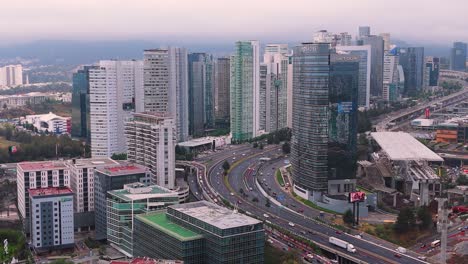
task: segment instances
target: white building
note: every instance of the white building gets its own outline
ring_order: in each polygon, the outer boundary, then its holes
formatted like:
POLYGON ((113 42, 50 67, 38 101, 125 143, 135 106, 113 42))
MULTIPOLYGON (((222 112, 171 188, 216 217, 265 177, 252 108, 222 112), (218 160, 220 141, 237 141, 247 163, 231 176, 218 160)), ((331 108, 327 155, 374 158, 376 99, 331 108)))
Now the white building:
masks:
POLYGON ((287 99, 288 93, 287 89, 288 71, 288 48, 287 44, 271 44, 266 46, 262 64, 260 66, 260 95, 259 102, 260 108, 259 124, 260 130, 268 133, 280 129, 287 127, 287 99))
POLYGON ((400 94, 398 85, 399 81, 399 73, 398 69, 399 61, 399 57, 397 53, 389 51, 384 54, 384 66, 383 87, 382 96, 384 100, 389 101, 396 101, 400 94))
POLYGON ((188 110, 188 73, 187 50, 183 48, 170 47, 166 48, 144 50, 144 111, 149 112, 168 113, 173 117, 175 121, 178 141, 185 141, 188 137, 188 123, 189 119, 188 110))
POLYGON ((28 115, 20 121, 25 123, 32 124, 38 131, 42 132, 46 132, 54 134, 71 134, 71 117, 62 117, 52 113, 51 111, 47 114, 35 115, 28 115))
POLYGON ((371 45, 364 45, 362 46, 337 46, 336 49, 337 53, 342 52, 352 55, 356 55, 360 56, 359 69, 359 89, 358 87, 359 94, 358 96, 359 106, 369 108, 370 100, 371 61, 371 45))
POLYGON ((175 189, 175 157, 176 135, 176 126, 174 120, 170 114, 166 113, 153 113, 146 112, 142 113, 135 113, 132 120, 126 123, 125 132, 127 138, 128 148, 128 161, 148 167, 151 173, 152 183, 171 189, 175 189))
POLYGON ((24 84, 23 83, 23 70, 22 65, 8 65, 6 66, 0 67, 0 87, 13 87, 24 84))
POLYGON ((44 250, 56 249, 68 247, 74 248, 74 225, 73 202, 73 193, 71 189, 67 187, 47 187, 49 188, 31 189, 29 190, 31 213, 31 245, 39 251, 44 250))
POLYGON ((55 187, 70 187, 70 172, 64 161, 42 161, 38 162, 23 162, 17 163, 17 186, 18 208, 21 216, 24 220, 23 222, 26 232, 29 233, 30 221, 29 223, 30 215, 30 203, 29 190, 33 189, 55 187))
POLYGON ((89 69, 90 116, 90 129, 91 153, 92 157, 109 157, 116 153, 126 153, 126 148, 124 130, 124 124, 131 116, 135 109, 141 109, 143 85, 142 75, 143 61, 122 61, 112 60, 110 61, 99 61, 99 67, 89 69))

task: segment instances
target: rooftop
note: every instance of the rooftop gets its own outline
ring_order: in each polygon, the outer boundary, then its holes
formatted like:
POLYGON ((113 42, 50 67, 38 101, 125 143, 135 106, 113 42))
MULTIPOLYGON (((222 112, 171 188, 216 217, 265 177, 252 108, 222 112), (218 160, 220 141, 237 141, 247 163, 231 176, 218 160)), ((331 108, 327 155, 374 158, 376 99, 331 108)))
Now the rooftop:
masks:
POLYGON ((118 176, 132 174, 146 173, 147 170, 146 167, 136 164, 118 164, 120 165, 108 166, 101 168, 95 170, 99 172, 105 174, 109 176, 118 176))
POLYGON ((40 161, 38 162, 23 162, 17 163, 17 166, 23 170, 24 171, 35 171, 52 170, 65 169, 67 168, 64 161, 40 161))
POLYGON ((153 213, 138 215, 137 214, 136 218, 174 237, 180 240, 188 240, 199 239, 203 237, 202 235, 192 231, 173 222, 168 219, 165 211, 158 211, 153 213))
POLYGON ((370 134, 374 139, 380 146, 384 152, 386 152, 390 160, 399 161, 421 160, 430 161, 443 161, 443 159, 409 134, 404 132, 374 132, 370 134))
POLYGON ((115 196, 123 200, 128 201, 138 200, 150 198, 161 197, 178 197, 177 193, 170 190, 157 185, 147 185, 137 182, 139 183, 126 184, 123 189, 111 191, 108 192, 110 195, 115 196))
POLYGON ((89 158, 87 159, 79 159, 69 160, 68 162, 74 166, 77 167, 90 167, 105 166, 118 165, 119 163, 109 158, 89 158))
POLYGON ((184 262, 180 260, 172 260, 154 259, 145 257, 143 258, 134 258, 133 260, 125 261, 111 261, 110 264, 181 264, 184 262))
POLYGON ((187 141, 178 143, 179 146, 182 147, 195 147, 213 143, 214 138, 210 137, 205 137, 201 138, 194 139, 187 141))
POLYGON ((206 201, 200 201, 196 202, 174 205, 169 207, 173 209, 188 215, 197 219, 203 222, 205 222, 220 229, 226 229, 257 224, 262 222, 246 215, 241 214, 206 201))
POLYGON ((50 188, 46 188, 30 189, 28 190, 31 197, 46 196, 56 195, 71 194, 69 195, 73 194, 73 192, 70 188, 66 187, 48 187, 50 188))

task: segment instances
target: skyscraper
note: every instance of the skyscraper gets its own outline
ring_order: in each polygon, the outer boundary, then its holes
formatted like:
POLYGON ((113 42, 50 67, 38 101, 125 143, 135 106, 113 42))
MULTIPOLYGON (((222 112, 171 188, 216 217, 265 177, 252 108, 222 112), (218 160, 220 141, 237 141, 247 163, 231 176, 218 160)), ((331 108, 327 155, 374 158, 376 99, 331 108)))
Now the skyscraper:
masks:
POLYGON ((90 114, 89 91, 89 69, 98 66, 85 66, 73 74, 72 83, 72 129, 71 134, 75 137, 86 138, 89 142, 90 138, 90 123, 89 125, 90 119, 89 114, 90 114))
POLYGON ((397 100, 400 94, 398 87, 399 77, 398 64, 399 66, 399 56, 396 48, 386 52, 384 56, 384 72, 383 87, 383 91, 382 98, 388 102, 393 102, 397 100))
POLYGON ((326 192, 328 187, 327 153, 328 149, 328 119, 329 91, 330 51, 328 43, 303 43, 302 45, 294 48, 293 57, 293 109, 292 132, 292 149, 291 154, 292 176, 294 183, 296 192, 308 193, 310 190, 314 192, 326 192))
POLYGON ((409 47, 407 48, 399 48, 400 64, 402 67, 404 72, 405 84, 405 94, 410 96, 417 94, 421 90, 423 85, 424 65, 424 47, 409 47))
POLYGON ((266 132, 272 132, 287 126, 287 87, 288 65, 289 64, 287 54, 288 50, 286 44, 271 44, 266 46, 263 62, 260 67, 260 129, 266 132))
POLYGON ((128 148, 128 159, 129 161, 149 168, 152 182, 157 185, 172 189, 175 187, 175 147, 176 143, 175 132, 175 123, 172 117, 167 113, 154 113, 145 112, 141 113, 135 113, 132 120, 128 121, 125 126, 125 133, 127 138, 128 148))
POLYGON ((23 83, 23 70, 22 65, 17 64, 19 65, 9 65, 1 67, 0 68, 0 87, 4 86, 8 87, 12 87, 20 85, 24 84, 23 83))
POLYGON ((99 61, 99 67, 89 68, 90 113, 90 129, 91 153, 92 157, 111 157, 113 154, 124 153, 128 150, 125 141, 124 124, 135 110, 135 105, 142 105, 142 98, 136 98, 136 94, 140 94, 143 87, 142 73, 143 65, 143 61, 120 61, 113 60, 109 61, 99 61))
POLYGON ((175 120, 177 132, 177 141, 179 142, 187 140, 188 134, 188 125, 189 121, 188 108, 188 76, 187 53, 185 48, 170 47, 170 48, 153 49, 144 51, 144 110, 147 112, 169 113, 175 120))
POLYGON ((259 104, 260 80, 259 76, 260 72, 259 51, 259 41, 236 41, 235 54, 231 56, 230 67, 231 74, 230 79, 231 132, 233 141, 246 140, 255 137, 259 130, 259 117, 260 113, 259 104))
POLYGON ((455 42, 453 43, 453 47, 451 50, 450 64, 450 68, 451 70, 460 71, 464 71, 466 70, 467 50, 467 44, 462 42, 455 42))
POLYGON ((229 126, 230 118, 230 58, 219 58, 216 60, 215 71, 215 108, 215 116, 217 125, 225 126, 229 126))
POLYGON ((390 34, 391 33, 382 33, 378 35, 381 36, 383 38, 384 42, 384 51, 387 51, 391 49, 390 34))
POLYGON ((361 39, 366 36, 369 36, 370 34, 370 27, 368 26, 359 26, 359 33, 358 38, 361 39))
POLYGON ((363 45, 361 46, 337 46, 335 50, 339 53, 344 53, 352 55, 356 55, 360 57, 359 68, 359 91, 358 102, 359 106, 369 108, 370 104, 371 67, 371 45, 363 45))
POLYGON ((214 125, 214 96, 215 76, 213 59, 211 55, 204 53, 192 53, 188 55, 189 73, 189 134, 196 137, 199 136, 203 136, 205 128, 212 128, 214 125))
POLYGON ((383 75, 384 45, 384 41, 382 37, 373 35, 369 35, 367 36, 363 36, 362 39, 364 45, 371 45, 371 83, 370 90, 371 96, 379 96, 382 94, 383 82, 383 75))
POLYGON ((425 56, 425 77, 424 75, 425 82, 425 86, 438 86, 439 73, 440 63, 440 58, 431 56, 427 56, 426 58, 425 56))

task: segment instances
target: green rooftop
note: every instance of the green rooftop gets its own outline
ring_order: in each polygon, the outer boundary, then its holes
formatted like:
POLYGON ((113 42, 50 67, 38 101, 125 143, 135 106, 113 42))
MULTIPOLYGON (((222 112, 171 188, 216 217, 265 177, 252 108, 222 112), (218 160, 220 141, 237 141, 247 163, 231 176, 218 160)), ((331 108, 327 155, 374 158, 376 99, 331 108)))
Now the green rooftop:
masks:
POLYGON ((154 227, 163 232, 180 240, 184 241, 197 239, 204 238, 201 234, 194 232, 171 221, 167 217, 165 211, 158 211, 160 212, 155 212, 147 214, 137 215, 136 217, 140 220, 154 227))

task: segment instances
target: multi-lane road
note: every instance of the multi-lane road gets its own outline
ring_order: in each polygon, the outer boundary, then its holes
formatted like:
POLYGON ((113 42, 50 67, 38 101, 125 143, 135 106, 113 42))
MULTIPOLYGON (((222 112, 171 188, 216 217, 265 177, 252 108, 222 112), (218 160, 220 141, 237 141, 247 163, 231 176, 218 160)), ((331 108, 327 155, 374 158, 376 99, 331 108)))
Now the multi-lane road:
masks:
POLYGON ((255 149, 247 145, 234 147, 202 158, 197 162, 206 164, 206 173, 201 173, 203 183, 201 191, 209 193, 219 202, 221 197, 245 212, 274 225, 281 227, 318 244, 327 250, 347 258, 358 263, 426 263, 416 258, 413 252, 412 256, 399 254, 397 258, 395 248, 387 248, 371 241, 369 235, 360 238, 339 231, 314 219, 319 216, 319 212, 306 207, 286 194, 284 190, 274 181, 276 168, 284 161, 277 158, 281 153, 281 149, 277 146, 268 146, 263 150, 255 149), (349 253, 345 250, 331 245, 328 241, 329 236, 334 236, 353 244, 357 249, 356 253, 349 253), (225 180, 222 165, 225 159, 233 166, 225 180), (263 163, 258 160, 262 157, 270 157, 272 161, 263 163), (272 198, 274 191, 278 200, 272 198), (265 205, 269 199, 269 207, 265 205))

